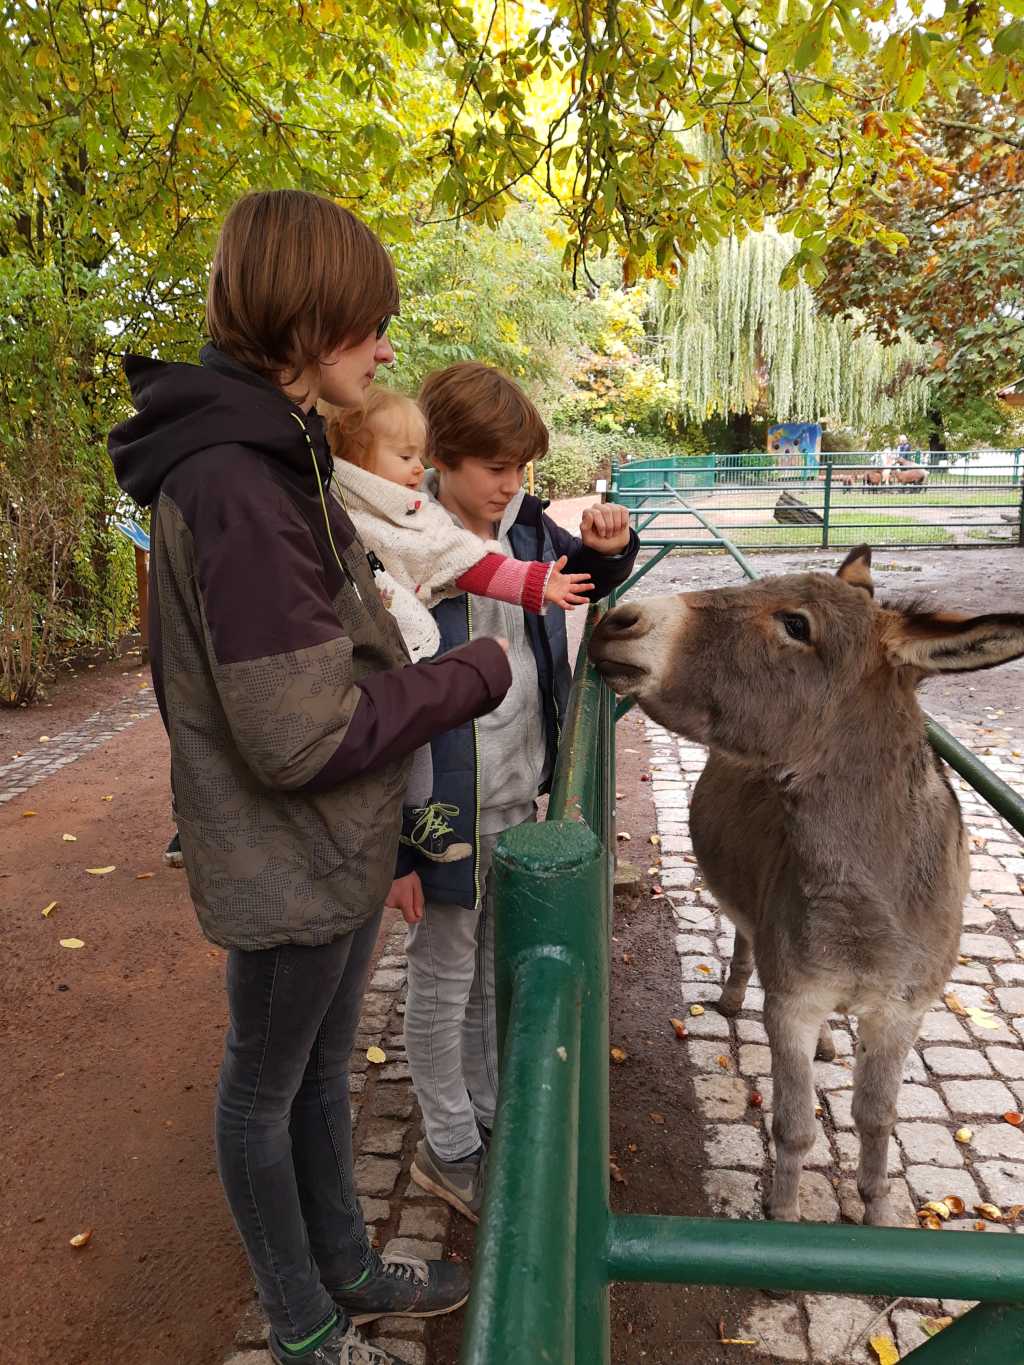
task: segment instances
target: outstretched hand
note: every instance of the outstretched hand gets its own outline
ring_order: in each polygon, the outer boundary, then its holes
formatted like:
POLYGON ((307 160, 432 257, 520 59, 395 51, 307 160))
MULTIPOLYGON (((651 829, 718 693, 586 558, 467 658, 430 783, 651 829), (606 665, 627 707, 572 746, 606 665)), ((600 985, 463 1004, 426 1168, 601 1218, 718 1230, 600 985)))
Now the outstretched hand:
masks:
POLYGON ((579 605, 587 605, 589 600, 586 594, 593 590, 593 581, 589 574, 574 573, 569 575, 561 572, 567 561, 567 556, 561 556, 554 564, 548 577, 544 592, 544 600, 558 605, 567 610, 579 605))
POLYGON ((619 505, 608 503, 597 503, 583 512, 581 520, 581 538, 585 546, 601 554, 608 555, 620 554, 628 547, 630 535, 627 509, 619 505))

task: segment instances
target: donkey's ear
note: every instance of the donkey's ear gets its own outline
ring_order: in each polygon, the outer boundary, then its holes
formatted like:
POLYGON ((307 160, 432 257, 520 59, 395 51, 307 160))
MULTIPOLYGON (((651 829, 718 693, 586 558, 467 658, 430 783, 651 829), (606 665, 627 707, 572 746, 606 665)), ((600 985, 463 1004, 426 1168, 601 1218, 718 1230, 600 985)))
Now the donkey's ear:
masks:
POLYGON ((872 552, 868 545, 863 544, 852 549, 837 571, 837 577, 852 586, 860 588, 873 597, 874 593, 874 586, 870 571, 872 552))
POLYGON ((911 613, 898 615, 894 628, 887 633, 885 642, 889 659, 893 664, 914 666, 928 673, 940 673, 979 670, 996 666, 1024 655, 1024 615, 1007 613, 965 617, 942 613, 911 613))

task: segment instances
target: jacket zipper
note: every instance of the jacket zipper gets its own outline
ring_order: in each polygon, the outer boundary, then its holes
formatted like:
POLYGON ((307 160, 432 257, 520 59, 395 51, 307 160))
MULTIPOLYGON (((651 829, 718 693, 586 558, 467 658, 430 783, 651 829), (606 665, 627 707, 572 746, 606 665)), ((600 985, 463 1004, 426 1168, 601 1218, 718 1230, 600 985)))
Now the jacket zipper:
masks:
MULTIPOLYGON (((479 907, 481 900, 479 877, 480 851, 480 810, 479 787, 479 744, 477 720, 473 719, 472 725, 474 752, 474 887, 476 905, 479 907)), ((473 640, 473 621, 471 595, 466 593, 467 634, 468 642, 473 640)))
MULTIPOLYGON (((362 601, 362 596, 352 573, 340 556, 335 545, 324 494, 324 481, 321 475, 314 448, 307 427, 297 413, 293 412, 291 414, 302 430, 312 461, 328 540, 336 563, 349 583, 362 601)), ((327 484, 332 481, 328 477, 327 484)))

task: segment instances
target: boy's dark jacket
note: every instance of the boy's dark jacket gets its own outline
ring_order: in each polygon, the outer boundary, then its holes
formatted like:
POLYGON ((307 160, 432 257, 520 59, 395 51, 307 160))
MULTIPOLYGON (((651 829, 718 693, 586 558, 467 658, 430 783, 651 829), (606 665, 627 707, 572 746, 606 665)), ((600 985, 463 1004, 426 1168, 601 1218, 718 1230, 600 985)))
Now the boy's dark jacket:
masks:
MULTIPOLYGON (((459 836, 474 847, 473 858, 441 865, 420 858, 416 864, 427 900, 473 908, 477 898, 477 794, 477 749, 472 721, 435 736, 431 743, 434 769, 434 799, 459 809, 451 821, 459 836)), ((546 504, 527 493, 508 535, 516 559, 552 561, 565 554, 568 558, 564 573, 589 573, 595 586, 590 600, 599 600, 628 578, 639 548, 637 533, 631 530, 629 543, 621 555, 604 556, 589 548, 543 513, 546 504)), ((543 616, 526 613, 526 630, 536 661, 548 751, 548 771, 553 767, 571 684, 565 612, 552 604, 543 616)), ((470 636, 466 594, 442 602, 432 610, 441 632, 441 649, 437 657, 465 645, 470 636)))
POLYGON ((325 489, 332 467, 318 415, 304 413, 273 386, 208 346, 198 366, 131 357, 124 364, 138 412, 111 432, 109 448, 119 484, 138 502, 151 508, 150 645, 155 689, 170 740, 173 791, 190 890, 205 934, 221 946, 258 949, 285 943, 320 945, 351 931, 380 910, 394 874, 401 808, 411 753, 446 724, 459 724, 495 708, 510 684, 509 665, 497 642, 485 639, 442 659, 411 666, 397 627, 380 600, 366 554, 345 511, 325 489))

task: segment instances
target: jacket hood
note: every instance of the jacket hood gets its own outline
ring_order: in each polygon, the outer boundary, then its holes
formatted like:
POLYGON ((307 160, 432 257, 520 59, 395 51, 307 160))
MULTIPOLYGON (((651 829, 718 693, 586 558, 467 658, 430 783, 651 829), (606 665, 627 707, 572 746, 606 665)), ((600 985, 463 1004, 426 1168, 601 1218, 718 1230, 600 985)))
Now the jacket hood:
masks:
POLYGON ((322 421, 315 409, 306 413, 273 386, 210 345, 203 348, 199 364, 171 363, 129 354, 123 362, 137 413, 111 430, 107 445, 119 486, 143 507, 155 502, 165 477, 179 464, 200 452, 227 445, 244 445, 285 464, 301 474, 310 475, 310 444, 315 452, 319 476, 326 484, 332 471, 322 421))

